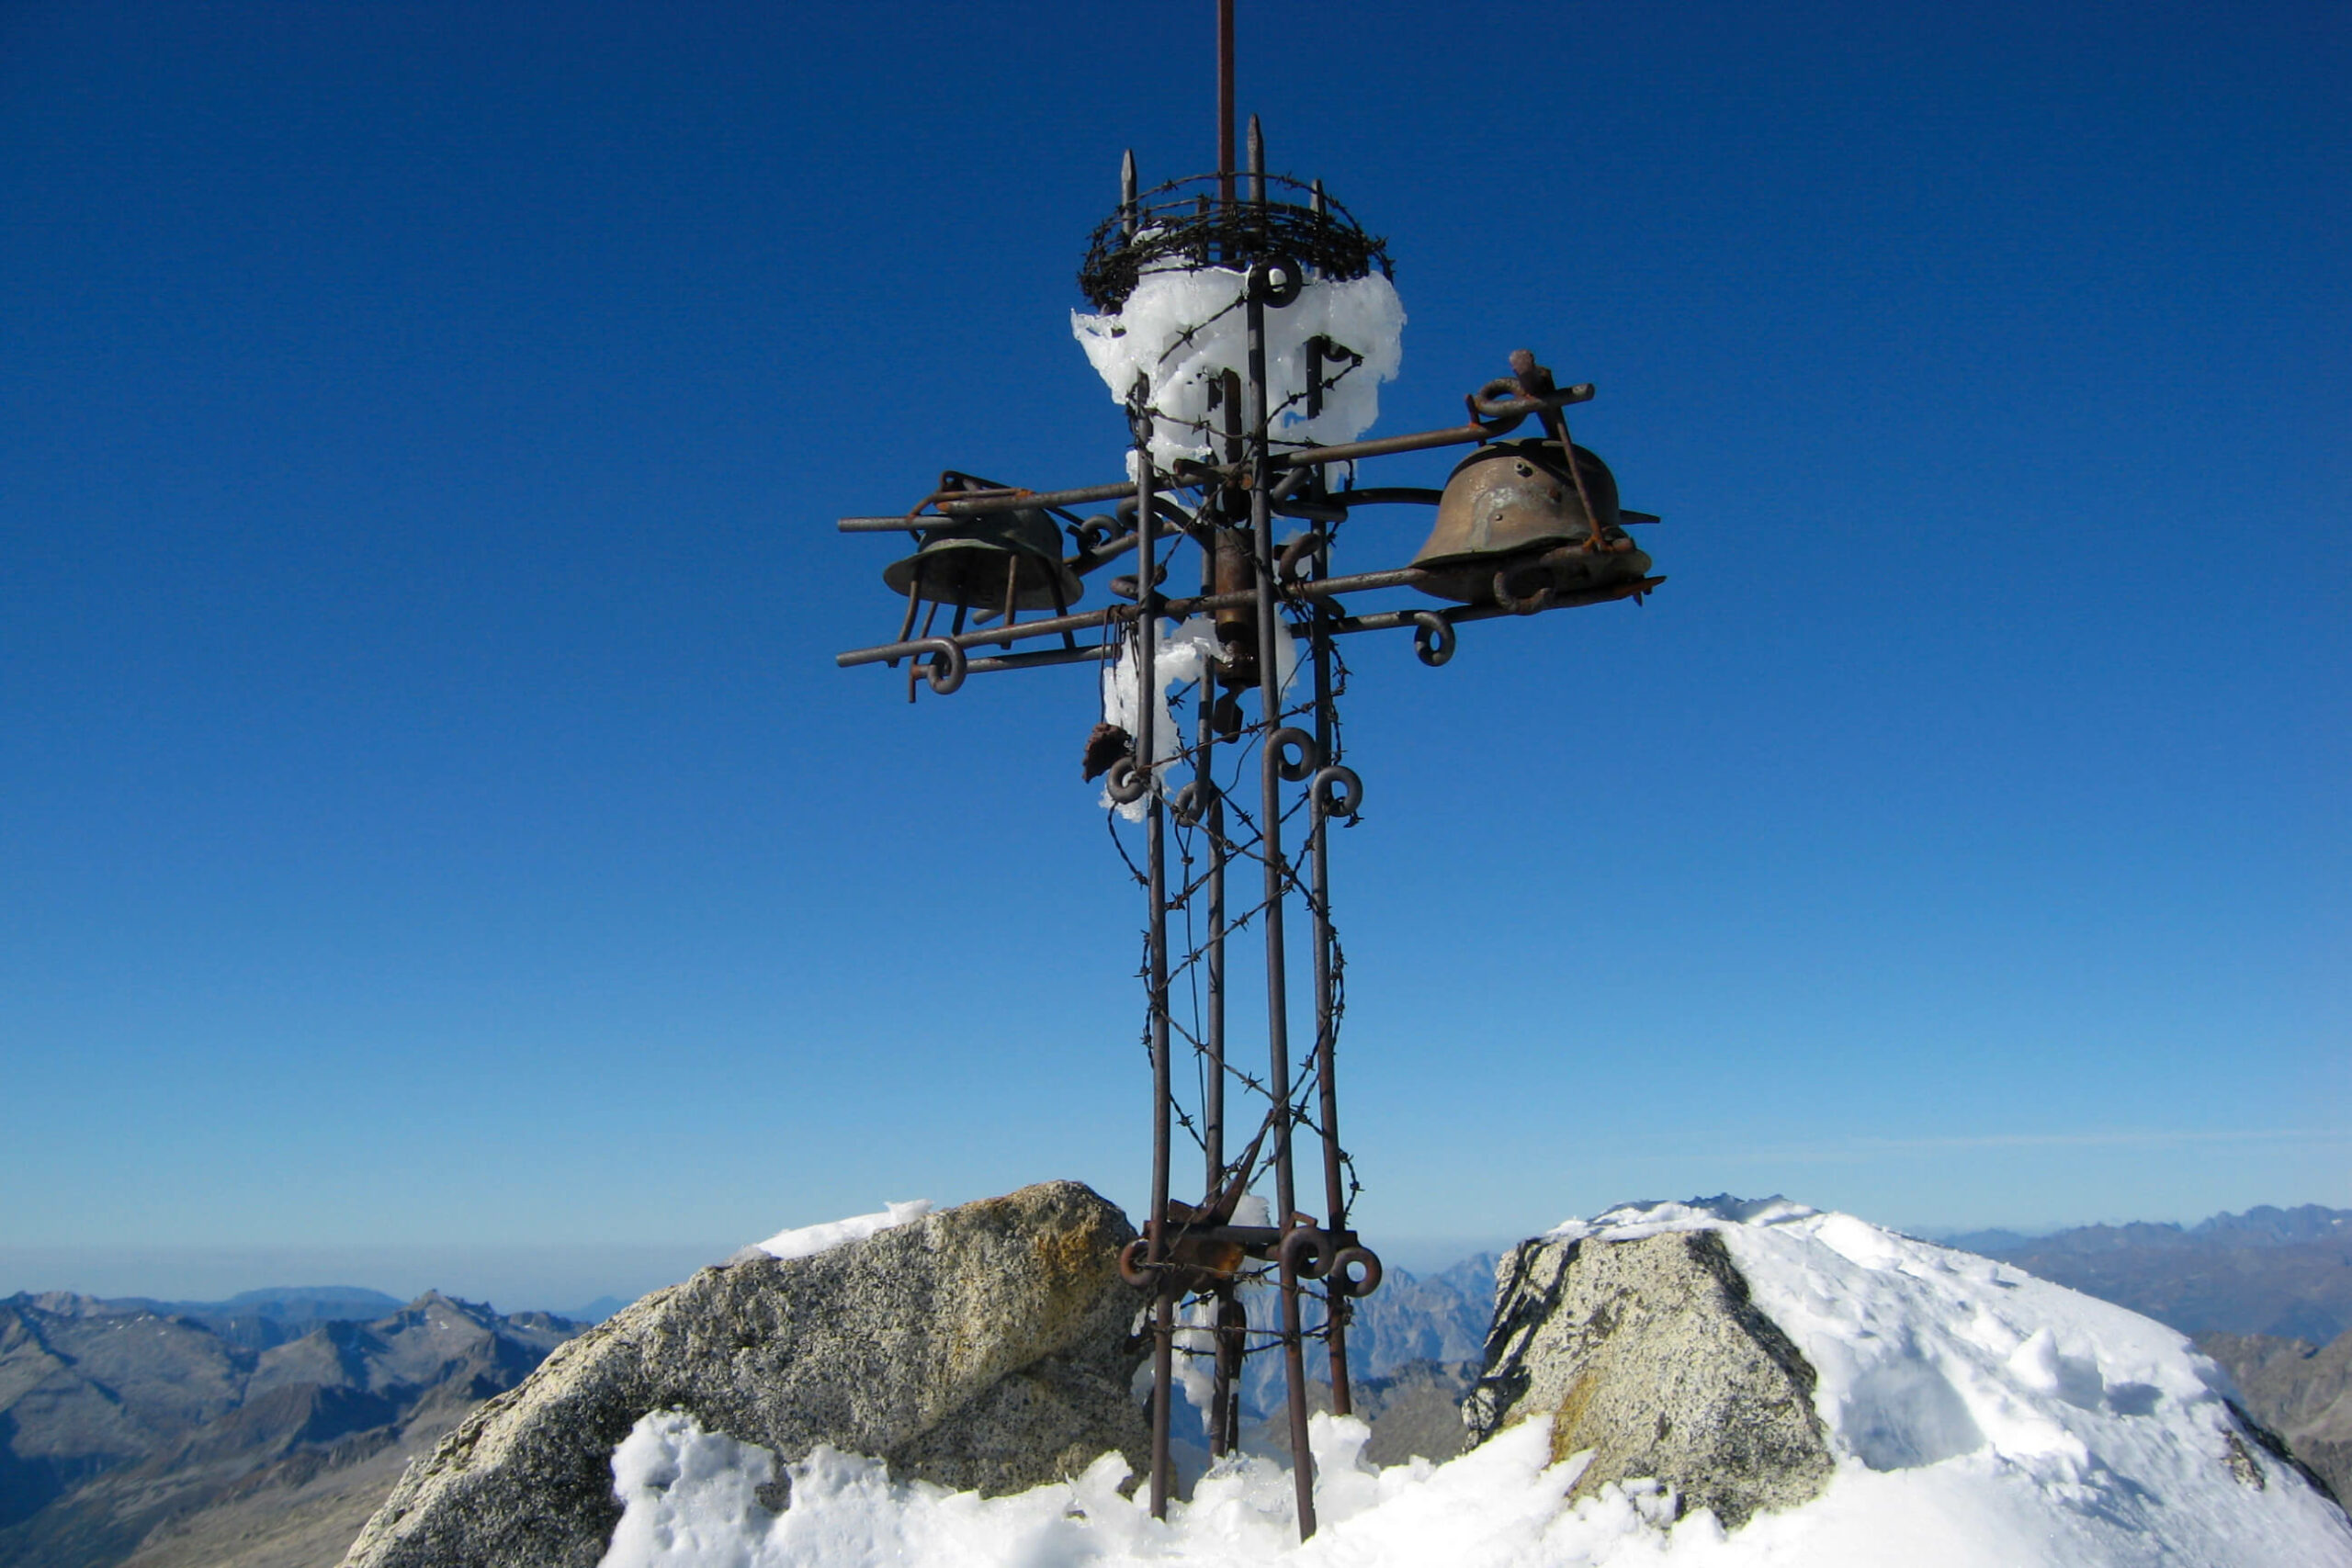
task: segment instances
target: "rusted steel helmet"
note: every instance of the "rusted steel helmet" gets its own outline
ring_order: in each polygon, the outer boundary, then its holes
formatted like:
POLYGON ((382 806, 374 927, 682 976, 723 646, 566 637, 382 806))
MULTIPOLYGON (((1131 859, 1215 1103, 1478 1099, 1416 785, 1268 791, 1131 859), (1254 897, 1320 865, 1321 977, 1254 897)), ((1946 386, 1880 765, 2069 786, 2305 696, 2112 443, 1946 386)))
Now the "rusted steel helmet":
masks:
POLYGON ((1015 610, 1062 609, 1077 601, 1084 590, 1079 578, 1062 563, 1059 531, 1044 510, 1026 509, 942 520, 922 531, 917 551, 884 568, 883 581, 899 595, 985 609, 1003 611, 1010 590, 1015 610))
MULTIPOLYGON (((1593 531, 1556 443, 1532 439, 1493 444, 1478 448, 1455 468, 1444 490, 1432 533, 1412 562, 1416 567, 1437 568, 1586 542, 1593 531)), ((1618 526, 1618 491, 1611 473, 1597 456, 1580 446, 1574 448, 1586 490, 1600 516, 1604 536, 1618 526)))
POLYGON ((1543 558, 1542 570, 1529 570, 1522 592, 1544 586, 1569 592, 1644 576, 1651 565, 1648 556, 1634 548, 1621 525, 1617 485, 1602 459, 1578 445, 1574 457, 1600 525, 1597 536, 1556 441, 1530 439, 1483 446, 1455 468, 1442 493, 1433 530, 1410 564, 1433 575, 1419 584, 1435 596, 1468 603, 1493 602, 1497 577, 1543 558))

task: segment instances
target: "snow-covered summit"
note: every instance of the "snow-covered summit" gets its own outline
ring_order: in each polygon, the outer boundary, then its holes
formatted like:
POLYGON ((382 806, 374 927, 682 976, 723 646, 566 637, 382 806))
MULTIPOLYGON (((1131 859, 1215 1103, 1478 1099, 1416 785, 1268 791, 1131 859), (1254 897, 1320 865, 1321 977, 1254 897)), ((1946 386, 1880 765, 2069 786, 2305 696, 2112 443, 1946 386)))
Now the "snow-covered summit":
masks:
POLYGON ((1571 1216, 1544 1235, 1546 1240, 1574 1240, 1593 1237, 1611 1241, 1637 1239, 1666 1232, 1716 1229, 1730 1225, 1771 1225, 1817 1217, 1823 1213, 1777 1195, 1751 1201, 1723 1194, 1711 1198, 1696 1198, 1684 1201, 1643 1201, 1618 1205, 1589 1220, 1571 1216))
POLYGON ((1132 1563, 1559 1564, 1693 1563, 1726 1568, 1994 1565, 2001 1568, 2352 1564, 2352 1524, 2232 1415, 2227 1377, 2170 1328, 2003 1265, 1785 1201, 1724 1198, 1623 1207, 1559 1226, 1544 1239, 1610 1243, 1680 1230, 1718 1231, 1759 1308, 1794 1342, 1817 1373, 1815 1400, 1836 1461, 1829 1484, 1814 1501, 1726 1531, 1703 1509, 1682 1517, 1656 1483, 1631 1482, 1571 1500, 1586 1455, 1553 1464, 1545 1419, 1509 1428, 1454 1461, 1376 1468, 1362 1462, 1363 1424, 1316 1417, 1319 1534, 1303 1546, 1293 1540, 1287 1473, 1263 1458, 1226 1461, 1160 1524, 1117 1489, 1125 1466, 1109 1455, 1076 1481, 997 1499, 891 1480, 878 1463, 823 1448, 792 1466, 791 1506, 773 1516, 755 1501, 774 1458, 673 1415, 649 1416, 615 1457, 616 1489, 628 1507, 607 1568, 948 1562, 1055 1568, 1132 1563))

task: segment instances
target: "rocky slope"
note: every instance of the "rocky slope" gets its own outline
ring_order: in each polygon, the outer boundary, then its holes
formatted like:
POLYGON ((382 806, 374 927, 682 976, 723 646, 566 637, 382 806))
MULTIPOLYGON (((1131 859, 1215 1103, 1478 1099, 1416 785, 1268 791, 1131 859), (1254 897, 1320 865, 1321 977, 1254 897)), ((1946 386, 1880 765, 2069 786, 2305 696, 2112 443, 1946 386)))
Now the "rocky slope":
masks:
MULTIPOLYGON (((778 1258, 754 1249, 653 1294, 562 1348, 526 1383, 473 1414, 403 1479, 352 1546, 346 1568, 573 1568, 602 1559, 623 1513, 615 1498, 616 1449, 651 1421, 796 1463, 831 1450, 876 1456, 902 1479, 993 1496, 1080 1473, 1108 1450, 1136 1463, 1149 1443, 1131 1382, 1145 1352, 1129 1332, 1145 1297, 1122 1280, 1118 1255, 1136 1234, 1119 1211, 1079 1182, 1050 1182, 920 1217, 816 1253, 778 1258)), ((756 1506, 782 1505, 763 1476, 756 1506)))
POLYGON ((2352 1331, 2320 1348, 2301 1339, 2212 1333, 2194 1337, 2198 1348, 2230 1370, 2250 1415, 2288 1441, 2297 1456, 2328 1483, 2339 1500, 2352 1500, 2352 1331))

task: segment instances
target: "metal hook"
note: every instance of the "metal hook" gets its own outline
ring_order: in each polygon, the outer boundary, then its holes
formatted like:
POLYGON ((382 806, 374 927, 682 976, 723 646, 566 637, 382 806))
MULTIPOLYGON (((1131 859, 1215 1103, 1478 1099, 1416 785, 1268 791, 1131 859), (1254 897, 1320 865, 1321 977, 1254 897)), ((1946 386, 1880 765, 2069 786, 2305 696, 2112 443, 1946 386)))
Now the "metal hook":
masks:
POLYGON ((947 638, 933 637, 922 640, 919 646, 927 658, 919 656, 916 662, 923 671, 932 690, 940 694, 952 694, 963 683, 968 670, 968 660, 963 647, 947 638))
POLYGON ((1106 773, 1105 788, 1112 800, 1119 804, 1130 804, 1144 797, 1150 791, 1152 781, 1150 771, 1140 767, 1133 755, 1129 754, 1114 762, 1106 773))
POLYGON ((1324 816, 1343 816, 1351 819, 1359 816, 1364 787, 1355 772, 1342 764, 1332 764, 1320 770, 1315 776, 1311 793, 1317 813, 1324 816))
POLYGON ((1314 774, 1320 764, 1319 750, 1312 735, 1295 727, 1282 727, 1269 735, 1265 742, 1269 755, 1273 759, 1278 776, 1287 782, 1301 782, 1314 774), (1296 754, 1295 761, 1289 754, 1295 748, 1296 754))
POLYGON ((1419 660, 1429 667, 1442 666, 1453 657, 1458 644, 1458 632, 1453 623, 1436 611, 1416 611, 1412 616, 1415 649, 1419 660))

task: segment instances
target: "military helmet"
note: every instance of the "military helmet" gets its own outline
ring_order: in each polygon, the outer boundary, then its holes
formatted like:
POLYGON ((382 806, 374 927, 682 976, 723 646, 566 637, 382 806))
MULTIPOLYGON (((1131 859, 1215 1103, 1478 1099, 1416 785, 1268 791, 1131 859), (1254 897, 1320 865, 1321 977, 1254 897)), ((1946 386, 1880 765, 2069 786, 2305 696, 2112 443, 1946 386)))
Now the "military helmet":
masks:
MULTIPOLYGON (((1594 531, 1556 442, 1532 439, 1487 445, 1457 465, 1444 489, 1432 532, 1411 563, 1424 569, 1460 566, 1589 541, 1594 531)), ((1610 470, 1598 456, 1579 446, 1573 450, 1605 541, 1619 528, 1618 491, 1610 470)))

